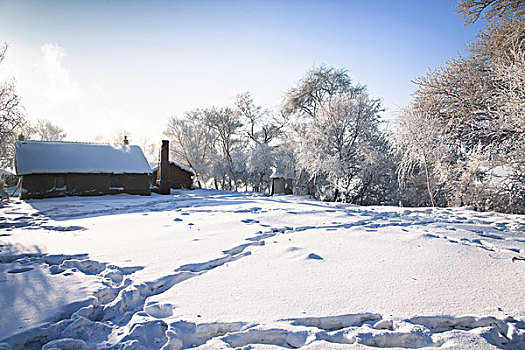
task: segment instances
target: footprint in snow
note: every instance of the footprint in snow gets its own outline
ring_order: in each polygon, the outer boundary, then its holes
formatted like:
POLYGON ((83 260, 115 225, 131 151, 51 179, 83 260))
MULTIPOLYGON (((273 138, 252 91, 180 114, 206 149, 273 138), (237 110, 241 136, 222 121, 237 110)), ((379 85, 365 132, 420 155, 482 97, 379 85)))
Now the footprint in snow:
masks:
POLYGON ((306 259, 315 260, 325 260, 322 257, 314 253, 310 253, 306 258, 306 259))
POLYGON ((173 315, 173 311, 172 310, 173 308, 171 304, 161 304, 156 303, 152 304, 146 305, 144 310, 146 313, 148 315, 155 318, 164 318, 169 317, 173 315))
POLYGON ((12 269, 6 272, 13 274, 21 273, 33 270, 33 268, 29 267, 23 267, 25 268, 20 268, 12 269))
MULTIPOLYGON (((303 249, 299 247, 291 247, 285 250, 288 252, 292 252, 297 251, 303 249)), ((276 243, 276 241, 273 242, 276 243)))
POLYGON ((498 240, 502 240, 505 239, 501 236, 493 234, 483 233, 479 233, 479 236, 486 237, 484 238, 489 238, 498 240))

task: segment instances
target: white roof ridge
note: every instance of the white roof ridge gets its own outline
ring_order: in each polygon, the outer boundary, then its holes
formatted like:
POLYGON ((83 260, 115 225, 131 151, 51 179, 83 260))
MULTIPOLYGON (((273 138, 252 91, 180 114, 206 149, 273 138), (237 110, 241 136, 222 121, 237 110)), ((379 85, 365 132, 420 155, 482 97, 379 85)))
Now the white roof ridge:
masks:
POLYGON ((68 141, 64 140, 56 141, 36 140, 19 140, 14 143, 48 143, 46 144, 54 143, 65 144, 69 143, 74 144, 78 144, 99 145, 104 145, 113 146, 112 144, 108 143, 104 143, 92 141, 68 141))

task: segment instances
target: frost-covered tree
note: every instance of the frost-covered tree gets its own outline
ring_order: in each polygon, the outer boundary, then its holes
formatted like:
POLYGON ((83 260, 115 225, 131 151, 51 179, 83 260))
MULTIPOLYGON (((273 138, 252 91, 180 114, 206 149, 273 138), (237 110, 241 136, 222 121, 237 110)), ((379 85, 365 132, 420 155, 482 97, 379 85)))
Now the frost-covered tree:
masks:
POLYGON ((239 173, 238 169, 242 168, 238 163, 245 162, 245 158, 242 152, 242 140, 239 135, 240 129, 243 125, 239 117, 235 114, 231 108, 223 108, 214 107, 202 110, 201 121, 209 130, 213 136, 215 152, 215 162, 214 169, 217 169, 214 175, 216 187, 220 184, 222 189, 235 190, 238 184, 238 181, 242 174, 239 173))
POLYGON ((398 119, 396 129, 397 145, 402 155, 399 165, 399 178, 402 192, 413 192, 408 195, 403 196, 408 205, 427 205, 436 206, 436 199, 441 184, 436 182, 439 177, 439 162, 445 159, 445 147, 441 133, 442 125, 438 119, 433 117, 431 113, 425 113, 425 106, 417 106, 411 105, 401 111, 401 115, 398 119), (417 186, 418 182, 425 182, 427 196, 421 196, 420 186, 417 186), (414 191, 414 186, 418 187, 419 191, 414 191), (420 199, 427 198, 427 201, 420 199))
POLYGON ((196 174, 198 185, 202 187, 209 179, 213 179, 216 188, 235 190, 244 177, 247 156, 243 153, 242 140, 240 136, 241 121, 231 108, 223 108, 213 107, 206 109, 199 109, 187 112, 180 118, 171 118, 165 133, 172 142, 171 150, 174 156, 185 165, 194 170, 196 174))
MULTIPOLYGON (((509 129, 497 112, 499 108, 495 96, 495 81, 491 76, 491 72, 481 68, 481 63, 471 58, 450 61, 447 66, 429 72, 418 80, 419 87, 414 96, 413 102, 401 112, 397 122, 397 138, 402 154, 399 172, 401 182, 406 187, 409 183, 406 179, 413 178, 417 172, 425 179, 428 204, 440 206, 474 204, 480 200, 472 198, 472 190, 477 183, 489 180, 484 178, 483 169, 489 165, 483 163, 483 159, 493 159, 502 155, 504 145, 515 138, 516 130, 509 129)), ((409 205, 413 205, 421 202, 418 194, 413 200, 407 199, 409 205)))
POLYGON ((139 143, 147 160, 150 164, 155 163, 159 161, 159 144, 155 142, 150 142, 146 137, 142 137, 140 142, 139 143))
POLYGON ((259 141, 258 128, 261 120, 265 119, 267 112, 260 106, 255 105, 254 101, 249 92, 245 92, 236 96, 234 103, 234 112, 240 119, 244 121, 245 130, 243 135, 253 141, 259 141))
POLYGON ((379 101, 371 100, 364 91, 353 98, 346 94, 335 96, 331 101, 321 105, 316 118, 296 126, 297 140, 297 166, 309 175, 316 192, 324 199, 339 200, 350 202, 362 201, 369 180, 363 175, 366 168, 373 165, 375 161, 374 147, 379 140, 380 134, 378 128, 378 113, 380 109, 379 101))
MULTIPOLYGON (((285 176, 283 177, 294 179, 295 177, 297 166, 297 151, 295 147, 295 144, 291 137, 285 137, 284 133, 282 141, 278 145, 274 147, 273 151, 274 165, 276 172, 285 176)), ((302 184, 300 183, 295 183, 296 186, 302 184)), ((297 193, 301 193, 298 190, 297 193)))
POLYGON ((500 181, 505 186, 495 186, 494 202, 500 202, 492 204, 492 207, 502 207, 507 211, 525 213, 525 50, 515 48, 512 53, 510 63, 505 59, 495 65, 493 73, 498 82, 496 86, 495 98, 500 108, 496 111, 506 128, 513 131, 513 137, 498 146, 498 157, 493 157, 491 160, 496 169, 503 175, 500 181))
POLYGON ((269 144, 281 136, 284 128, 287 124, 287 118, 281 113, 274 113, 271 111, 260 106, 256 106, 249 92, 246 92, 236 97, 234 111, 240 118, 244 127, 244 134, 252 141, 258 143, 269 144))
POLYGON ((270 181, 270 177, 272 174, 272 169, 275 165, 275 159, 274 148, 265 143, 254 143, 248 151, 246 167, 247 175, 247 181, 251 184, 254 191, 260 192, 264 192, 269 189, 270 181))
POLYGON ((475 23, 480 18, 492 20, 497 18, 506 17, 510 15, 515 16, 521 16, 525 15, 525 0, 460 0, 457 7, 460 14, 462 14, 467 24, 475 23))
MULTIPOLYGON (((459 4, 463 12, 472 9, 475 21, 486 8, 486 15, 491 21, 477 36, 476 40, 469 45, 469 55, 448 61, 444 66, 430 71, 416 80, 418 88, 409 107, 403 110, 398 120, 398 142, 402 151, 402 160, 399 174, 406 186, 416 174, 425 178, 427 197, 435 205, 473 205, 481 209, 493 209, 515 212, 525 212, 525 201, 523 195, 515 196, 525 188, 523 165, 525 160, 523 154, 524 145, 523 108, 524 87, 523 82, 524 66, 521 60, 525 47, 525 20, 523 16, 521 2, 503 1, 463 1, 459 4), (484 3, 483 7, 473 6, 484 3)), ((418 202, 419 193, 411 203, 418 202)))
MULTIPOLYGON (((289 113, 294 113, 295 121, 293 125, 297 167, 299 171, 296 181, 296 188, 300 189, 303 182, 307 179, 307 192, 313 196, 328 200, 352 202, 365 204, 382 203, 389 196, 386 191, 380 195, 375 191, 381 187, 380 182, 386 179, 382 176, 377 176, 386 166, 381 159, 384 152, 390 152, 388 142, 379 130, 379 113, 382 109, 379 100, 371 99, 363 86, 354 86, 345 71, 332 68, 320 67, 307 73, 306 78, 301 81, 300 85, 290 91, 284 108, 289 113)), ((390 171, 390 176, 394 176, 394 171, 390 171)), ((386 181, 390 184, 394 183, 390 180, 386 181)))
POLYGON ((307 72, 305 76, 296 87, 294 87, 288 91, 283 107, 283 113, 286 115, 293 115, 301 117, 308 117, 315 118, 322 105, 329 101, 335 96, 341 94, 347 94, 352 95, 364 89, 357 85, 353 85, 350 77, 344 69, 337 69, 332 67, 320 66, 307 72))
POLYGON ((26 124, 24 132, 24 136, 28 139, 32 140, 47 141, 60 141, 65 140, 66 134, 62 128, 58 126, 53 124, 48 120, 39 120, 35 123, 30 123, 26 124))
POLYGON ((208 180, 212 177, 213 162, 215 158, 214 145, 214 137, 206 126, 202 122, 204 117, 202 110, 193 110, 185 113, 182 118, 172 117, 169 119, 167 128, 164 133, 170 139, 170 149, 172 157, 195 172, 196 181, 199 188, 203 188, 208 180))
MULTIPOLYGON (((25 115, 22 107, 20 103, 20 98, 16 92, 15 88, 14 81, 5 81, 0 83, 0 169, 13 166, 14 145, 17 135, 17 130, 23 126, 25 115)), ((8 44, 0 45, 0 66, 4 59, 8 48, 8 44)))
POLYGON ((255 104, 249 92, 246 92, 237 96, 235 100, 234 112, 239 118, 243 124, 241 134, 245 148, 245 154, 247 158, 245 184, 251 184, 253 190, 264 192, 269 188, 270 176, 274 167, 275 159, 274 150, 277 143, 275 142, 283 135, 283 131, 288 119, 281 114, 275 114, 255 104))

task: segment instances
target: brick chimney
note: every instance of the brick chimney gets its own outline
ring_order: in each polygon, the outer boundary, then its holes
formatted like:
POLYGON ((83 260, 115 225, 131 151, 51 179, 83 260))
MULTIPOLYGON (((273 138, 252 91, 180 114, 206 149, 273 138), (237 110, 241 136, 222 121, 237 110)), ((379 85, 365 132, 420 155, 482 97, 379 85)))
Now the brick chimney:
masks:
POLYGON ((162 144, 160 152, 160 160, 158 169, 159 191, 160 194, 170 194, 170 181, 169 150, 169 140, 162 140, 162 144))

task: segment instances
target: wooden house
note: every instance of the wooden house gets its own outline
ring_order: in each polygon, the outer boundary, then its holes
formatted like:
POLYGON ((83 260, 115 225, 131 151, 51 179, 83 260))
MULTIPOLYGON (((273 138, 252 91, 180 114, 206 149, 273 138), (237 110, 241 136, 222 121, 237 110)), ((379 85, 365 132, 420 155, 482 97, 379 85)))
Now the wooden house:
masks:
POLYGON ((117 146, 99 144, 66 142, 26 141, 18 141, 15 145, 15 166, 17 174, 21 177, 20 184, 20 199, 38 198, 113 194, 123 193, 145 195, 150 195, 150 189, 148 176, 152 171, 140 147, 127 145, 117 146))

